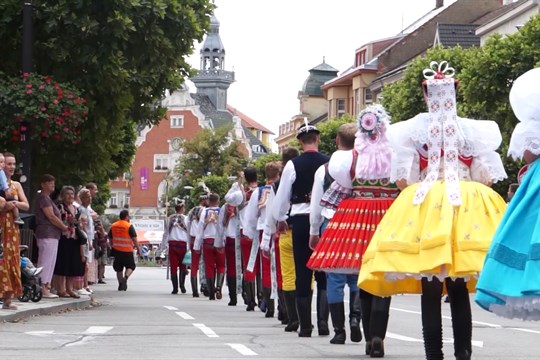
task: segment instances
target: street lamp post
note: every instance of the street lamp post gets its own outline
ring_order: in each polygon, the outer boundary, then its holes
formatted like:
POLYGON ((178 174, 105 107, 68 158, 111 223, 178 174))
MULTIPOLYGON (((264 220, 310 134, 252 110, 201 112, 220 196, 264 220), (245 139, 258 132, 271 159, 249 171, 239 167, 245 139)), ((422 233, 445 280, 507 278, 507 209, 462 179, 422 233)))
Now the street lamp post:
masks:
MULTIPOLYGON (((31 161, 32 161, 31 154, 32 149, 31 142, 31 127, 32 125, 28 119, 24 119, 21 125, 20 131, 21 135, 21 142, 20 155, 22 173, 20 179, 24 192, 30 204, 32 203, 33 193, 32 194, 31 161)), ((23 0, 23 30, 22 53, 22 69, 23 73, 28 73, 32 72, 32 62, 33 32, 33 9, 32 0, 23 0)))

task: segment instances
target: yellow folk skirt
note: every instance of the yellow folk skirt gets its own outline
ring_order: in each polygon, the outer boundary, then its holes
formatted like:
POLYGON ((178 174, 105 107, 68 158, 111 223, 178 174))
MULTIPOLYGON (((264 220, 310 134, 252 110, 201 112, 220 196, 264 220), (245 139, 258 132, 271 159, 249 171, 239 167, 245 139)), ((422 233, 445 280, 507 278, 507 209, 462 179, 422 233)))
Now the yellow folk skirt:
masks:
POLYGON ((423 203, 414 206, 413 200, 418 184, 412 185, 403 190, 382 219, 363 257, 358 282, 359 287, 375 295, 386 296, 402 293, 421 293, 421 278, 434 276, 442 279, 447 277, 467 279, 469 290, 473 293, 478 275, 484 265, 484 259, 496 229, 506 208, 506 203, 494 190, 480 183, 469 181, 460 181, 462 204, 456 207, 448 203, 445 183, 440 179, 432 186, 423 203))

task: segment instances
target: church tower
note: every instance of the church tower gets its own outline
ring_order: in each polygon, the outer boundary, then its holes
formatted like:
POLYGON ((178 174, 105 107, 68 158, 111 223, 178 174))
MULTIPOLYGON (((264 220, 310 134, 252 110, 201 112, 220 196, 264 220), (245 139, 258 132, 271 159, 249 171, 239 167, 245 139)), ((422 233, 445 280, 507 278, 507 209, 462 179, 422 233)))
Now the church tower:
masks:
POLYGON ((219 34, 219 28, 220 24, 214 14, 211 19, 211 28, 206 38, 200 51, 200 69, 195 77, 190 79, 197 88, 197 94, 207 95, 210 100, 218 111, 227 111, 227 91, 229 87, 234 81, 234 72, 224 70, 225 62, 225 50, 219 34))

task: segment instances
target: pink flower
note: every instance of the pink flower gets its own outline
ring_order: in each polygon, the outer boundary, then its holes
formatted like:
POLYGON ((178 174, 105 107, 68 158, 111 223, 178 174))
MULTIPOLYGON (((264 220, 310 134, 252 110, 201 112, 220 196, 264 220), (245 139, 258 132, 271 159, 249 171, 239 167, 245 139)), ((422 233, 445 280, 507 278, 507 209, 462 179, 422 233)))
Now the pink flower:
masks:
POLYGON ((32 94, 32 90, 31 89, 27 89, 29 90, 26 90, 26 94, 32 94))
POLYGON ((375 114, 371 113, 366 113, 361 119, 361 126, 364 130, 369 131, 375 129, 377 122, 377 118, 375 114))

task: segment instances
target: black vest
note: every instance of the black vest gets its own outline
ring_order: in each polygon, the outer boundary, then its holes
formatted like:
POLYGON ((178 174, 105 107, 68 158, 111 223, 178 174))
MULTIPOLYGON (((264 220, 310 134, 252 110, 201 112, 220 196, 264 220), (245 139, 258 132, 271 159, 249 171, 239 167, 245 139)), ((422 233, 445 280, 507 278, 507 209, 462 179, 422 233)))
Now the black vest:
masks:
POLYGON ((301 155, 290 160, 294 166, 296 174, 296 179, 292 186, 291 202, 292 204, 309 203, 311 198, 311 193, 314 181, 314 175, 319 167, 329 161, 329 157, 318 152, 303 152, 301 155))

